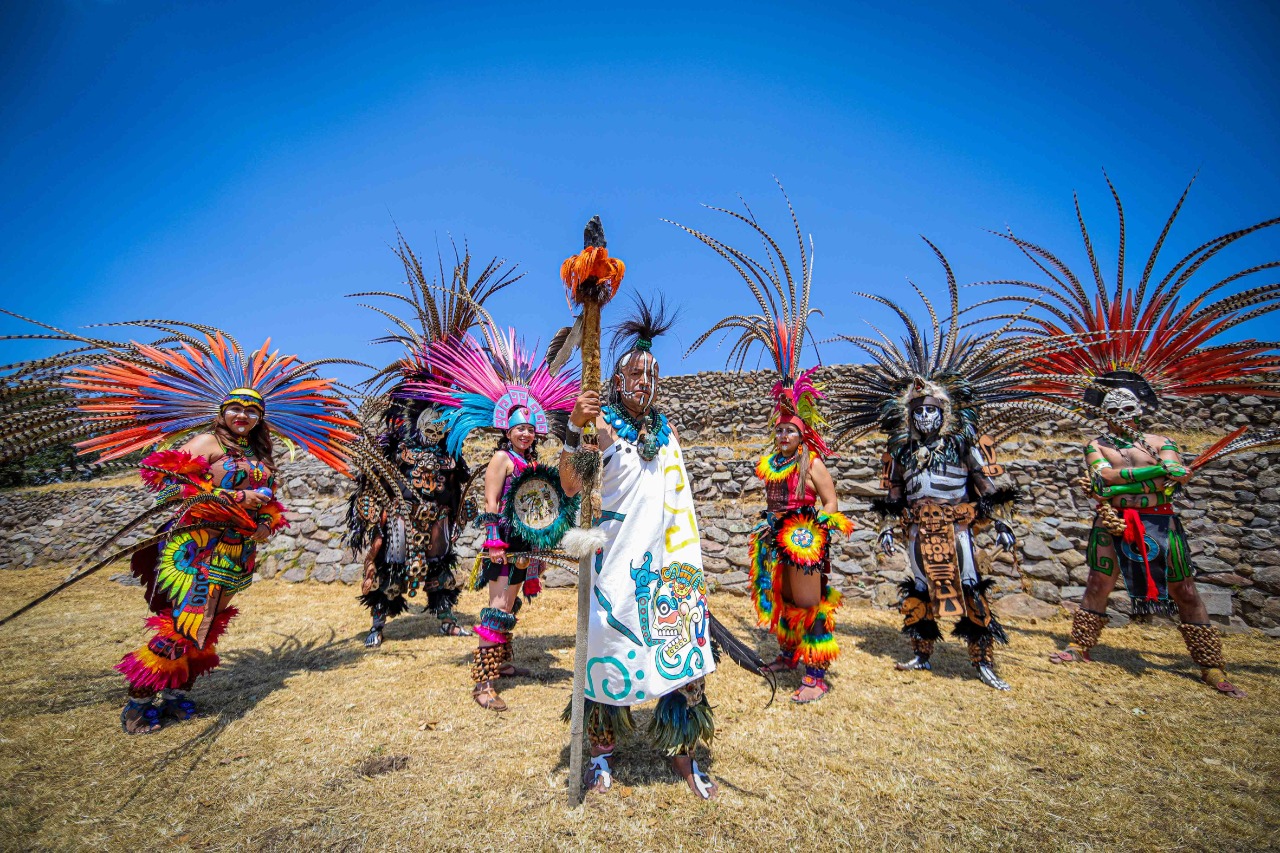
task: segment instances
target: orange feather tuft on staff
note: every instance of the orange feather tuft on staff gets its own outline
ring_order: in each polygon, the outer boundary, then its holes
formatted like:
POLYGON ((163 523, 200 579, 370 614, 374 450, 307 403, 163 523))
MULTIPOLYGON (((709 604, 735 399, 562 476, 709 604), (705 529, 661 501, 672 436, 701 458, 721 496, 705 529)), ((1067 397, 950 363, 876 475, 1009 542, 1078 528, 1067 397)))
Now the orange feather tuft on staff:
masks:
POLYGON ((582 252, 565 260, 561 267, 561 276, 566 286, 567 295, 570 305, 583 305, 589 300, 604 305, 617 293, 625 273, 625 265, 620 259, 610 258, 607 248, 603 246, 587 246, 582 252))

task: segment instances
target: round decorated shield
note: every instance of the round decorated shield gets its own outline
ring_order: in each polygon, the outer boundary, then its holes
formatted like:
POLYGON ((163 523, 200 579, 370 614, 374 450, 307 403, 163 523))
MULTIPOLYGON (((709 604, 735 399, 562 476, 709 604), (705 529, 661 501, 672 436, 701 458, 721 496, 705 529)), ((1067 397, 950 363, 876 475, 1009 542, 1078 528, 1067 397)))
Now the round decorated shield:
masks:
POLYGON ((510 531, 527 542, 533 549, 546 550, 555 548, 574 522, 580 499, 567 496, 561 487, 558 470, 542 465, 531 465, 513 478, 504 496, 503 516, 510 531))
POLYGON ((810 508, 806 508, 790 513, 778 525, 775 543, 787 558, 796 565, 804 567, 814 566, 823 561, 826 556, 829 535, 826 525, 819 521, 810 508))

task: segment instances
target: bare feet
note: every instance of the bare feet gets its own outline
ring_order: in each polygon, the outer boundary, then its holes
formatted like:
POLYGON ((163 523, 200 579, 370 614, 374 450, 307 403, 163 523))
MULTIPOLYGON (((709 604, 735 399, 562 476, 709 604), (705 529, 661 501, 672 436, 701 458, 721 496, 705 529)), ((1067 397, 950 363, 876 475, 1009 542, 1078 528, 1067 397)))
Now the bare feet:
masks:
POLYGON ((674 771, 685 780, 690 790, 701 799, 708 800, 715 798, 718 791, 718 787, 708 774, 700 768, 691 755, 678 755, 671 758, 671 764, 674 771))

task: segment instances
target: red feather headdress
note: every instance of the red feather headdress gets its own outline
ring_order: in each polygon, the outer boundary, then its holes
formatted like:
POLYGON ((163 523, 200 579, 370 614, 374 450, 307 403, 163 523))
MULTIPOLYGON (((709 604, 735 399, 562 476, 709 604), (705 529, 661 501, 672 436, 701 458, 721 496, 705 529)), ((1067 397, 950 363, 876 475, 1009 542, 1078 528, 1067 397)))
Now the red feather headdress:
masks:
POLYGON ((1229 275, 1195 292, 1196 273, 1214 256, 1243 237, 1280 223, 1277 217, 1211 239, 1187 254, 1156 281, 1153 275, 1158 256, 1191 187, 1189 183, 1165 223, 1136 283, 1126 280, 1126 240, 1124 212, 1118 193, 1107 177, 1119 219, 1118 257, 1114 285, 1106 284, 1076 197, 1075 212, 1091 269, 1092 288, 1052 252, 1009 233, 998 235, 1016 245, 1049 279, 1048 283, 1018 280, 987 282, 1020 287, 1033 293, 1005 297, 1037 308, 1044 314, 1032 317, 1030 333, 1060 338, 1076 336, 1078 343, 1028 361, 1026 368, 1032 376, 1021 386, 1033 392, 1074 396, 1108 374, 1125 370, 1141 376, 1158 395, 1183 398, 1225 394, 1280 396, 1280 359, 1276 343, 1250 339, 1216 344, 1211 341, 1231 329, 1280 307, 1280 284, 1265 284, 1214 299, 1225 288, 1256 273, 1280 266, 1280 260, 1263 263, 1229 275))

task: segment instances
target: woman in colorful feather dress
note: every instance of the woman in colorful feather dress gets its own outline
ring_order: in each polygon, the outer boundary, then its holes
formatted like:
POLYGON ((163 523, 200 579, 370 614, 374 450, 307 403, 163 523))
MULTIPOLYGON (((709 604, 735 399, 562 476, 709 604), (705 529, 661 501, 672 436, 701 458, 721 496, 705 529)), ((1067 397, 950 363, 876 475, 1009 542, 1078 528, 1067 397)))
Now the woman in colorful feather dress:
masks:
POLYGON ((116 665, 127 681, 129 697, 120 722, 127 734, 153 733, 167 720, 188 720, 197 710, 185 693, 197 678, 218 666, 217 644, 237 611, 230 602, 253 581, 258 546, 287 524, 284 507, 276 498, 276 466, 272 436, 306 451, 343 473, 360 428, 329 380, 316 377, 313 364, 269 351, 269 342, 246 356, 234 338, 207 326, 160 320, 121 324, 157 330, 164 336, 153 344, 92 339, 47 327, 53 334, 40 337, 77 344, 61 355, 13 365, 8 379, 28 396, 15 428, 24 427, 22 444, 6 442, 0 449, 3 458, 79 438, 79 453, 97 453, 103 462, 151 448, 139 467, 144 484, 157 495, 154 505, 106 540, 91 558, 98 559, 129 532, 149 520, 167 516, 158 533, 100 561, 92 571, 129 552, 153 615, 146 621, 154 636, 116 665))

